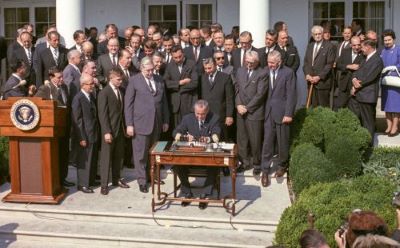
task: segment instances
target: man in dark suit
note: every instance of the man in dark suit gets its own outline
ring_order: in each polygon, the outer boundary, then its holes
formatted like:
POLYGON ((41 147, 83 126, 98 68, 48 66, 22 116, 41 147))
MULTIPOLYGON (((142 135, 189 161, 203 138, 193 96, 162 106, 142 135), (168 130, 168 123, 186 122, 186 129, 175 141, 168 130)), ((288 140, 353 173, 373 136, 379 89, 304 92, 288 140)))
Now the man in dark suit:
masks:
POLYGON ((80 91, 81 87, 80 79, 81 75, 80 69, 77 67, 80 65, 81 59, 81 55, 79 51, 77 50, 70 50, 67 55, 68 63, 68 64, 63 71, 63 77, 65 85, 67 85, 71 99, 73 99, 78 92, 80 91))
POLYGON ((119 54, 118 62, 118 66, 117 67, 123 71, 123 81, 121 86, 121 90, 125 91, 127 87, 129 82, 129 78, 135 74, 135 72, 132 65, 132 54, 126 49, 122 49, 119 54))
POLYGON ((150 57, 144 57, 141 62, 141 72, 130 79, 125 97, 125 119, 127 126, 127 134, 132 137, 132 143, 136 177, 138 182, 140 191, 144 193, 148 193, 147 183, 149 179, 148 153, 151 146, 158 141, 162 132, 166 132, 169 127, 169 114, 168 105, 164 85, 161 77, 153 74, 154 66, 150 57))
POLYGON ((222 132, 221 139, 226 141, 231 140, 232 137, 229 137, 228 128, 233 124, 234 100, 234 94, 232 81, 229 75, 216 70, 216 62, 212 58, 208 58, 203 61, 204 70, 206 71, 202 74, 201 81, 201 99, 206 100, 209 104, 211 112, 217 114, 220 120, 220 125, 222 132))
POLYGON ((202 61, 207 58, 208 58, 212 57, 213 53, 212 49, 200 43, 200 33, 198 29, 192 29, 190 33, 190 37, 191 45, 183 50, 185 55, 186 59, 192 60, 196 62, 197 72, 199 76, 203 73, 204 70, 202 61))
POLYGON ((339 43, 336 55, 336 59, 338 59, 340 57, 343 50, 343 49, 350 48, 351 48, 351 45, 352 31, 350 26, 344 28, 342 33, 343 41, 339 43))
POLYGON ((361 63, 363 63, 365 59, 361 52, 361 41, 359 36, 353 36, 351 39, 351 48, 346 48, 342 50, 341 55, 337 60, 336 67, 338 75, 338 79, 335 86, 334 95, 334 110, 346 107, 350 97, 350 91, 352 87, 352 74, 359 69, 361 63))
POLYGON ((110 169, 112 174, 112 185, 121 187, 122 188, 130 188, 120 177, 120 171, 122 167, 124 155, 124 147, 125 127, 123 115, 123 93, 120 89, 122 82, 123 72, 118 69, 112 69, 109 73, 109 83, 98 95, 98 113, 101 130, 101 151, 100 164, 101 186, 101 194, 106 195, 109 193, 108 184, 110 169))
POLYGON ((107 49, 108 53, 100 55, 98 58, 97 63, 97 78, 102 85, 106 87, 108 77, 110 70, 118 66, 118 55, 119 47, 117 38, 112 38, 108 40, 107 49))
POLYGON ((202 42, 204 45, 209 47, 212 48, 215 46, 215 42, 213 41, 211 29, 209 25, 204 25, 200 30, 200 34, 202 38, 202 42))
POLYGON ((81 53, 83 53, 83 50, 82 45, 87 39, 87 38, 84 31, 82 30, 76 30, 73 34, 73 38, 75 42, 75 45, 70 48, 69 50, 77 50, 81 53))
POLYGON ((60 34, 56 31, 52 31, 48 33, 48 39, 49 47, 44 48, 39 51, 39 49, 36 50, 37 56, 37 61, 33 61, 37 63, 34 67, 36 71, 36 86, 39 87, 43 84, 44 80, 48 80, 48 72, 50 68, 55 67, 62 71, 66 67, 67 63, 67 49, 60 45, 60 34))
MULTIPOLYGON (((185 135, 188 141, 198 141, 204 138, 207 138, 211 141, 218 142, 220 134, 219 117, 210 111, 208 102, 204 100, 198 100, 194 105, 194 113, 191 113, 184 116, 180 124, 173 130, 173 135, 178 142, 182 136, 185 135)), ((218 167, 206 167, 207 177, 204 183, 202 191, 200 195, 200 199, 205 199, 212 194, 214 182, 215 182, 218 171, 218 167)), ((182 166, 184 167, 175 166, 174 169, 176 171, 181 182, 181 192, 185 198, 192 198, 193 195, 190 188, 190 184, 188 180, 188 167, 182 166)), ((198 208, 203 209, 207 208, 207 203, 200 203, 198 208)), ((182 206, 187 206, 190 202, 182 201, 182 206)))
POLYGON ((258 55, 257 51, 250 51, 245 53, 246 67, 240 67, 236 74, 236 99, 235 103, 237 111, 237 137, 239 158, 242 164, 238 171, 241 171, 251 169, 253 164, 255 169, 259 171, 261 164, 262 130, 263 131, 265 100, 268 88, 268 76, 267 71, 259 66, 258 55))
POLYGON ((225 65, 233 65, 232 54, 235 49, 237 49, 235 41, 233 36, 229 34, 230 35, 226 35, 224 39, 224 51, 225 59, 227 59, 227 62, 226 60, 225 65))
POLYGON ((11 64, 15 64, 17 62, 16 61, 20 60, 24 61, 27 68, 25 76, 28 85, 36 84, 35 73, 33 66, 33 56, 35 49, 32 45, 32 36, 31 34, 27 32, 23 32, 20 36, 20 38, 22 46, 20 46, 14 50, 12 56, 9 60, 11 64))
MULTIPOLYGON (((66 126, 66 130, 70 130, 71 125, 71 121, 69 113, 71 104, 71 100, 68 93, 68 89, 63 80, 63 72, 59 68, 55 67, 49 69, 48 75, 49 81, 46 81, 45 84, 41 85, 38 90, 35 96, 40 97, 47 100, 53 100, 57 101, 58 106, 62 107, 66 107, 68 111, 67 116, 66 126)), ((60 181, 63 186, 70 187, 75 185, 75 184, 66 180, 68 173, 69 146, 70 132, 65 132, 65 136, 59 137, 58 141, 59 145, 59 171, 60 181)))
POLYGON ((279 31, 278 36, 278 45, 280 49, 281 55, 283 55, 282 60, 283 65, 287 65, 286 66, 291 68, 295 73, 295 76, 300 64, 300 59, 297 48, 289 43, 288 42, 288 36, 289 38, 287 31, 281 30, 283 31, 279 31))
MULTIPOLYGON (((278 167, 276 174, 276 178, 283 176, 287 169, 289 157, 289 137, 290 125, 292 121, 296 104, 296 78, 292 69, 286 66, 282 65, 281 53, 277 51, 273 51, 269 53, 267 63, 268 61, 269 89, 267 99, 265 105, 264 138, 262 152, 262 172, 261 183, 263 187, 267 187, 269 183, 268 177, 273 157, 277 152, 278 156, 274 163, 277 163, 278 167)), ((257 174, 256 168, 254 171, 257 174)))
POLYGON ((94 78, 92 76, 85 74, 80 79, 81 90, 77 93, 72 102, 72 117, 74 134, 77 138, 73 146, 77 146, 78 150, 77 169, 77 189, 85 193, 94 193, 93 189, 89 186, 93 186, 96 174, 98 153, 98 145, 100 130, 98 122, 97 113, 96 101, 92 94, 95 88, 94 78))
POLYGON ((22 97, 30 95, 31 97, 33 94, 33 87, 35 86, 28 86, 25 80, 24 79, 26 74, 27 68, 27 66, 24 61, 20 60, 17 61, 10 65, 10 68, 12 73, 11 75, 3 86, 2 89, 2 99, 5 100, 9 97, 22 97))
POLYGON ((260 61, 260 65, 263 69, 266 65, 267 67, 267 60, 269 52, 276 50, 280 52, 283 56, 284 55, 283 50, 282 52, 280 48, 277 44, 278 34, 274 29, 269 29, 266 31, 265 38, 265 46, 261 48, 258 49, 260 61))
POLYGON ((163 46, 164 50, 163 53, 165 60, 166 65, 168 65, 172 60, 172 56, 171 52, 174 42, 173 44, 173 40, 171 36, 164 36, 163 39, 163 46))
POLYGON ((107 24, 105 27, 106 39, 107 37, 107 39, 97 44, 97 52, 98 56, 102 56, 101 55, 110 53, 108 45, 109 40, 113 38, 117 39, 117 46, 122 49, 125 47, 125 39, 121 37, 118 36, 118 29, 116 25, 114 24, 107 24))
POLYGON ((357 115, 361 122, 361 125, 367 129, 371 135, 371 144, 373 143, 375 130, 376 105, 378 96, 380 74, 384 66, 382 61, 379 55, 376 51, 376 43, 371 40, 366 40, 362 42, 361 49, 366 58, 365 62, 361 64, 359 69, 352 74, 352 83, 353 85, 350 92, 352 96, 349 101, 348 105, 349 109, 357 115))
POLYGON ((306 51, 304 61, 303 69, 305 77, 309 87, 314 86, 314 88, 312 92, 311 101, 313 107, 321 106, 325 107, 329 107, 330 103, 330 91, 332 86, 333 80, 333 75, 332 70, 335 59, 335 55, 333 45, 329 41, 323 40, 323 28, 317 25, 312 27, 312 34, 314 41, 309 44, 306 51))
POLYGON ((13 56, 14 51, 19 48, 22 47, 22 43, 20 38, 22 33, 27 31, 23 28, 18 28, 20 29, 17 29, 15 40, 10 43, 7 47, 7 55, 6 57, 9 64, 13 63, 12 62, 11 60, 13 56))
POLYGON ((256 48, 252 46, 252 41, 253 42, 251 33, 247 31, 243 31, 240 35, 239 37, 239 41, 241 45, 241 48, 239 49, 234 50, 232 56, 232 64, 234 68, 234 73, 236 73, 239 67, 246 67, 245 60, 245 56, 246 52, 251 51, 257 51, 257 49, 256 48))
POLYGON ((182 50, 181 46, 174 46, 171 51, 172 55, 173 61, 167 65, 166 71, 164 77, 165 82, 167 90, 167 95, 169 98, 173 115, 173 126, 176 127, 181 120, 183 116, 191 112, 192 112, 192 107, 197 98, 198 76, 196 70, 196 66, 194 61, 186 59, 182 50))

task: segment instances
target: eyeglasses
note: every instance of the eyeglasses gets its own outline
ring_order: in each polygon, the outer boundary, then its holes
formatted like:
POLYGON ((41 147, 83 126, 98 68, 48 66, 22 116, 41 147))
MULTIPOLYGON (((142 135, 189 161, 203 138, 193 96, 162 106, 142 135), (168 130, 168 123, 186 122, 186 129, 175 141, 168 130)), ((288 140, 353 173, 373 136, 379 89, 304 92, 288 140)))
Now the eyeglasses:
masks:
POLYGON ((199 40, 201 38, 197 37, 192 37, 189 39, 195 40, 199 40))
POLYGON ((224 60, 224 57, 217 57, 214 59, 219 60, 224 60))

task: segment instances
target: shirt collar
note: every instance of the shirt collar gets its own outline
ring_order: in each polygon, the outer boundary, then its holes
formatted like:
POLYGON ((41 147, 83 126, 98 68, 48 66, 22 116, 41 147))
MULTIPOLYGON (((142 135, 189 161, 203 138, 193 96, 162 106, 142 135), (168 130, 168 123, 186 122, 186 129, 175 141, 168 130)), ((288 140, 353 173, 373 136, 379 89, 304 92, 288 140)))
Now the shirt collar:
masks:
POLYGON ((13 76, 17 78, 17 79, 21 81, 22 79, 20 76, 15 73, 12 73, 13 76))
POLYGON ((367 56, 366 60, 369 60, 376 52, 376 51, 375 49, 372 53, 367 56))
POLYGON ((81 91, 90 102, 90 97, 89 92, 88 94, 85 90, 81 89, 81 91))

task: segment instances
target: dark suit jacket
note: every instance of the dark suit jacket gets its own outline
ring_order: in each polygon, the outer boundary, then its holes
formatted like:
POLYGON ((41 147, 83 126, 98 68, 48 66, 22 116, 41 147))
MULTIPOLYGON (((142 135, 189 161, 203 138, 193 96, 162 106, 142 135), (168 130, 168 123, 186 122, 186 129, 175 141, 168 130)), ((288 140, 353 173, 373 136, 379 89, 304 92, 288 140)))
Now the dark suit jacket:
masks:
POLYGON ((12 59, 14 51, 19 48, 22 47, 20 43, 19 44, 16 40, 14 41, 8 45, 7 50, 7 58, 9 65, 12 61, 12 59))
MULTIPOLYGON (((281 124, 284 116, 293 117, 296 104, 296 78, 294 73, 292 69, 286 66, 281 66, 278 70, 276 78, 274 82, 274 88, 269 87, 268 93, 267 100, 265 104, 265 118, 271 117, 275 122, 281 124)), ((268 77, 270 74, 269 69, 268 71, 268 77)))
POLYGON ((365 59, 365 57, 360 53, 355 59, 353 63, 352 60, 352 48, 344 48, 341 53, 341 55, 338 59, 336 64, 336 68, 338 73, 338 78, 337 87, 338 87, 340 91, 350 91, 352 84, 351 79, 352 81, 352 74, 354 71, 347 69, 347 65, 354 64, 361 64, 365 59))
POLYGON ((210 83, 208 74, 203 73, 201 79, 201 99, 207 100, 211 112, 218 114, 221 122, 224 122, 226 117, 233 117, 234 105, 234 94, 232 82, 230 75, 226 74, 222 72, 217 72, 214 78, 214 83, 212 84, 210 83))
POLYGON ((104 89, 100 91, 97 98, 98 100, 98 113, 101 130, 102 138, 106 133, 111 133, 114 138, 120 135, 123 135, 124 129, 123 104, 123 93, 124 92, 120 91, 122 100, 122 102, 119 102, 116 95, 113 90, 109 83, 104 89))
POLYGON ((131 77, 127 77, 125 74, 125 72, 119 64, 118 67, 119 68, 123 71, 124 74, 123 75, 121 87, 120 89, 126 93, 126 90, 129 83, 129 78, 132 77, 137 73, 135 69, 134 71, 133 65, 131 66, 127 69, 129 73, 129 76, 131 77))
POLYGON ((3 99, 5 100, 9 97, 23 97, 28 95, 28 90, 26 86, 20 86, 14 89, 13 89, 20 81, 18 78, 13 75, 11 75, 2 88, 3 95, 3 99))
POLYGON ((214 134, 218 135, 219 138, 221 131, 219 118, 215 113, 209 112, 206 117, 204 121, 204 125, 200 128, 199 126, 199 122, 194 113, 186 114, 182 119, 181 123, 177 126, 173 132, 173 137, 175 137, 177 133, 184 135, 189 134, 193 136, 197 139, 201 137, 210 137, 214 134))
POLYGON ((333 80, 332 70, 333 64, 335 60, 335 55, 333 45, 328 41, 323 41, 314 60, 314 65, 312 65, 312 61, 314 46, 315 42, 311 42, 307 47, 304 59, 304 63, 303 67, 304 75, 319 76, 320 80, 316 87, 318 89, 324 89, 326 90, 331 88, 333 80))
POLYGON ((134 126, 135 133, 143 135, 150 135, 156 127, 161 128, 163 124, 169 124, 169 114, 168 105, 164 85, 161 77, 154 75, 154 79, 156 86, 156 91, 155 95, 152 94, 148 85, 142 73, 139 73, 129 79, 129 82, 125 97, 125 120, 127 126, 134 126))
POLYGON ((79 91, 73 99, 72 104, 72 117, 75 137, 80 141, 84 140, 90 143, 95 143, 99 141, 99 125, 97 115, 97 110, 96 103, 94 97, 90 96, 91 100, 89 101, 82 91, 79 91))
POLYGON ((172 113, 178 113, 182 105, 189 106, 191 107, 197 99, 198 75, 197 75, 195 62, 191 60, 185 59, 182 68, 182 73, 179 73, 178 65, 172 61, 167 66, 164 78, 168 94, 170 99, 170 103, 172 106, 172 113), (179 85, 179 80, 186 78, 191 78, 191 83, 184 85, 179 85))
MULTIPOLYGON (((266 46, 263 47, 258 49, 257 51, 259 54, 260 66, 263 68, 268 65, 267 64, 268 53, 271 52, 271 49, 267 54, 266 50, 266 46)), ((284 59, 285 54, 283 50, 282 51, 278 44, 277 43, 272 51, 274 51, 275 50, 281 53, 282 58, 284 59)))
POLYGON ((47 84, 49 85, 41 85, 35 95, 37 97, 41 97, 42 99, 49 100, 51 99, 57 101, 58 105, 59 106, 63 106, 70 107, 71 105, 71 100, 68 93, 68 89, 66 85, 64 84, 60 85, 60 90, 57 90, 57 87, 52 83, 47 84))
POLYGON ((37 58, 37 64, 33 66, 36 70, 36 86, 38 87, 42 85, 44 81, 45 80, 49 79, 48 74, 49 69, 53 67, 56 67, 61 70, 64 70, 68 63, 67 58, 67 52, 69 51, 62 46, 59 46, 58 51, 59 49, 58 62, 58 63, 55 62, 51 51, 50 48, 45 48, 40 50, 38 49, 36 50, 37 58))
POLYGON ((195 61, 197 69, 197 74, 200 75, 202 74, 204 70, 203 63, 203 59, 213 57, 213 52, 211 48, 207 46, 201 45, 197 48, 200 49, 199 55, 197 61, 195 59, 194 52, 194 48, 191 44, 190 46, 184 49, 184 53, 186 58, 187 59, 195 61))
MULTIPOLYGON (((340 48, 343 44, 346 41, 343 41, 339 43, 337 47, 336 54, 336 62, 339 58, 339 54, 340 48)), ((344 49, 351 48, 351 43, 349 40, 348 42, 342 49, 341 54, 343 53, 344 49)))
POLYGON ((267 71, 259 66, 252 73, 249 79, 247 79, 247 68, 243 67, 239 68, 236 74, 236 93, 235 106, 240 105, 245 105, 247 109, 246 117, 250 120, 264 120, 264 112, 265 100, 267 93, 268 87, 268 75, 267 71))
MULTIPOLYGON (((100 56, 104 54, 108 54, 109 52, 107 47, 108 39, 105 40, 97 44, 97 55, 100 56)), ((121 37, 118 37, 119 45, 120 49, 124 49, 125 47, 125 38, 121 37)))
POLYGON ((6 54, 7 47, 5 38, 2 36, 0 36, 0 60, 2 60, 2 59, 7 57, 7 52, 6 54))
POLYGON ((283 55, 282 60, 283 58, 283 64, 290 68, 296 73, 300 65, 300 59, 297 48, 288 44, 286 47, 286 51, 281 49, 283 55))
POLYGON ((35 72, 33 66, 33 56, 35 49, 33 46, 31 49, 31 62, 30 64, 24 48, 21 46, 19 46, 19 47, 15 49, 12 56, 9 60, 11 63, 15 63, 15 62, 20 60, 24 61, 28 68, 27 69, 27 75, 26 73, 25 78, 27 81, 28 85, 35 84, 36 82, 35 72))
POLYGON ((68 64, 64 70, 63 73, 63 78, 65 85, 67 85, 71 99, 73 99, 75 96, 80 90, 80 80, 81 74, 70 64, 68 64))
POLYGON ((378 53, 373 54, 370 58, 360 65, 360 67, 357 71, 353 73, 353 77, 351 78, 356 78, 361 81, 361 88, 356 91, 355 97, 358 102, 369 103, 376 103, 378 97, 379 83, 380 73, 384 67, 383 62, 378 53))
POLYGON ((108 53, 107 53, 99 56, 98 58, 96 68, 97 66, 97 78, 100 83, 104 86, 107 84, 108 80, 109 71, 115 67, 112 62, 110 57, 108 53))
MULTIPOLYGON (((232 65, 234 68, 234 73, 236 73, 239 67, 240 69, 242 61, 241 58, 241 49, 237 48, 239 49, 235 49, 232 53, 232 56, 231 61, 232 65)), ((258 49, 257 49, 254 47, 252 47, 251 50, 259 53, 258 49)), ((227 57, 225 57, 225 61, 227 62, 227 57)), ((261 62, 261 58, 259 58, 260 60, 261 62)))

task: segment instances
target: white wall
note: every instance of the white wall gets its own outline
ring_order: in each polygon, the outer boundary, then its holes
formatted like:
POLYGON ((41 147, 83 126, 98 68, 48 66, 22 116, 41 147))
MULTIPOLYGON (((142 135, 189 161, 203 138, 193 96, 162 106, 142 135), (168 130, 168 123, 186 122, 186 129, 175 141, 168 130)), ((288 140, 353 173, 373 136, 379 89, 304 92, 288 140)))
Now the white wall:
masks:
POLYGON ((144 15, 142 8, 142 0, 85 0, 85 26, 88 27, 95 26, 98 28, 99 32, 103 31, 106 24, 112 23, 116 24, 119 28, 120 35, 124 35, 121 33, 125 27, 135 25, 142 26, 142 15, 144 15))
POLYGON ((233 26, 238 26, 239 24, 239 0, 217 0, 217 22, 221 24, 222 25, 224 29, 224 33, 227 34, 231 33, 231 30, 233 26))

